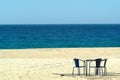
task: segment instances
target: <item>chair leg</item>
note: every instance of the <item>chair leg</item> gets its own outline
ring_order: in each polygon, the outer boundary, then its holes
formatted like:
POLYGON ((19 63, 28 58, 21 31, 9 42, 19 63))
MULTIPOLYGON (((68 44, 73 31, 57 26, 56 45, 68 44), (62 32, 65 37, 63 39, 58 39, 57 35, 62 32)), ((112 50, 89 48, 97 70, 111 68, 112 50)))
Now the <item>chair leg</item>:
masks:
POLYGON ((88 66, 89 72, 88 72, 90 76, 90 61, 89 64, 86 63, 86 66, 88 66), (89 65, 89 66, 88 66, 89 65))
POLYGON ((102 77, 103 75, 103 68, 101 68, 102 72, 102 77))
POLYGON ((98 75, 98 70, 100 69, 96 68, 95 69, 95 75, 98 75))
POLYGON ((94 73, 96 77, 96 69, 96 67, 94 71, 95 71, 94 73))
POLYGON ((74 75, 74 68, 73 66, 72 75, 74 75))
POLYGON ((85 68, 83 68, 83 73, 85 76, 85 68))
MULTIPOLYGON (((87 67, 83 67, 83 73, 85 76, 85 72, 86 70, 85 71, 86 68, 87 67)), ((86 65, 84 61, 84 66, 86 65)))
POLYGON ((104 71, 104 75, 107 75, 107 68, 105 66, 104 71))
POLYGON ((98 75, 101 75, 101 70, 102 69, 98 68, 98 75))
POLYGON ((78 75, 80 75, 80 68, 78 68, 78 75))
POLYGON ((107 74, 107 67, 106 69, 106 76, 107 74))
POLYGON ((101 69, 101 75, 103 76, 104 73, 103 68, 99 68, 101 69))
POLYGON ((90 74, 90 67, 89 69, 89 76, 90 74))
POLYGON ((98 68, 101 70, 99 72, 102 77, 103 74, 103 69, 102 68, 98 68))

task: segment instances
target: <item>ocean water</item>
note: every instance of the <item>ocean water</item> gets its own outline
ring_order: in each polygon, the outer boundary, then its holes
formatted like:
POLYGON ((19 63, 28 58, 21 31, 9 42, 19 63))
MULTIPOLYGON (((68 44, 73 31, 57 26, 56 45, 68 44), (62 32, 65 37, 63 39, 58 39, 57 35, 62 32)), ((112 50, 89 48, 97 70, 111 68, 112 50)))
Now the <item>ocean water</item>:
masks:
POLYGON ((0 25, 0 49, 16 49, 33 48, 67 48, 88 47, 120 47, 120 25, 118 24, 114 25, 116 24, 82 24, 68 24, 64 25, 60 24, 62 25, 0 25))

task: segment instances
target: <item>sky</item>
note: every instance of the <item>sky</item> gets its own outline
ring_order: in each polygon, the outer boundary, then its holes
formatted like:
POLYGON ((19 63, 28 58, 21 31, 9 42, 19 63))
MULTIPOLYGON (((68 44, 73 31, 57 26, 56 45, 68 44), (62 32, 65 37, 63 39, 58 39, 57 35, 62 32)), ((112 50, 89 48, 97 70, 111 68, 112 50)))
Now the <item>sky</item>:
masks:
POLYGON ((0 24, 120 24, 120 0, 0 0, 0 24))

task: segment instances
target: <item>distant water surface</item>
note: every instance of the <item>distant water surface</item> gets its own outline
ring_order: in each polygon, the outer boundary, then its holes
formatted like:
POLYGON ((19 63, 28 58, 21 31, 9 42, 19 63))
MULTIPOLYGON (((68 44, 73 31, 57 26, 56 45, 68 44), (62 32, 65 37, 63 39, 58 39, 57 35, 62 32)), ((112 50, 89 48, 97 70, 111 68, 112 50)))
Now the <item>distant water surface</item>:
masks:
POLYGON ((73 25, 68 24, 64 25, 0 25, 0 49, 16 49, 33 48, 66 48, 83 47, 120 47, 120 26, 119 24, 113 25, 115 24, 100 24, 92 25, 94 24, 80 25, 79 24, 73 25))

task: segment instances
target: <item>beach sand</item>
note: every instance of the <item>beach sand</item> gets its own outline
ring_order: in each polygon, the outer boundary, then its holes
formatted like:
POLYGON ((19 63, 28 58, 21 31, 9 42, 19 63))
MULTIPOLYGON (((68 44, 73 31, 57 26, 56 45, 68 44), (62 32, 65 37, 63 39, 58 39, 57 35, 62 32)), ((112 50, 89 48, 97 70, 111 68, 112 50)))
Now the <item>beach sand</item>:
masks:
POLYGON ((0 50, 0 80, 120 80, 120 48, 45 48, 47 49, 41 48, 43 49, 13 49, 15 50, 10 49, 6 49, 0 50), (73 58, 79 58, 84 60, 87 59, 103 58, 107 58, 108 59, 107 64, 107 70, 108 74, 107 76, 103 76, 99 75, 100 76, 93 76, 95 75, 89 76, 82 75, 80 76, 76 75, 72 76, 72 74, 71 76, 73 65, 74 67, 73 58))

